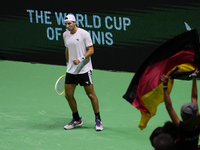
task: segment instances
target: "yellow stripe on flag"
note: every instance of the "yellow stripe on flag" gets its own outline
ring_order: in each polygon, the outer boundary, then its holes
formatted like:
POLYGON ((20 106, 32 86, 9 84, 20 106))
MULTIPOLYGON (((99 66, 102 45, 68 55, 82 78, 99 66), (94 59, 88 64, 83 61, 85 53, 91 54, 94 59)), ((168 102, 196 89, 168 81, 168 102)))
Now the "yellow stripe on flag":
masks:
MULTIPOLYGON (((151 117, 152 117, 156 114, 157 108, 157 107, 160 103, 164 102, 164 92, 162 87, 163 85, 163 83, 160 83, 160 85, 146 94, 141 97, 141 99, 146 108, 148 109, 150 113, 145 112, 141 111, 141 119, 139 124, 139 128, 142 129, 146 128, 147 124, 151 117)), ((195 68, 190 64, 182 64, 177 66, 176 66, 166 74, 169 75, 171 71, 175 69, 177 67, 179 68, 177 72, 174 73, 189 72, 195 70, 195 68)), ((168 85, 168 89, 170 95, 173 85, 173 79, 171 79, 169 78, 168 85)))

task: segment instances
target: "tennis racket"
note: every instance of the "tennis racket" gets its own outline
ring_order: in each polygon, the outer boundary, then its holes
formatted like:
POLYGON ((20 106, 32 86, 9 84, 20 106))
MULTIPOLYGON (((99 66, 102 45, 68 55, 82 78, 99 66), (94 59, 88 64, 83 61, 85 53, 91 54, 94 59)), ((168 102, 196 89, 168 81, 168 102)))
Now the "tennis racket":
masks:
POLYGON ((63 95, 61 94, 65 93, 65 79, 66 75, 61 75, 63 76, 59 77, 55 84, 55 90, 58 95, 63 95))

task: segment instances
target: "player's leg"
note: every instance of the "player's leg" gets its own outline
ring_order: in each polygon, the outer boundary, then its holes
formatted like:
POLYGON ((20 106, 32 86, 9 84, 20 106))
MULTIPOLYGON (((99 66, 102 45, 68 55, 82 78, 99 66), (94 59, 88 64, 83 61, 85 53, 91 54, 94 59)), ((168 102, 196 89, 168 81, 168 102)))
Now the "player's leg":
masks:
POLYGON ((89 84, 91 85, 84 86, 84 90, 85 88, 86 93, 91 101, 92 106, 95 114, 95 122, 96 130, 99 131, 103 130, 103 126, 101 120, 99 110, 99 106, 98 99, 94 91, 93 84, 89 84))
POLYGON ((99 111, 99 105, 97 97, 94 91, 92 77, 92 73, 90 70, 89 72, 82 74, 78 75, 77 77, 78 83, 82 86, 84 86, 85 91, 87 95, 91 101, 92 106, 94 111, 95 116, 96 128, 97 131, 103 130, 103 126, 102 125, 100 116, 99 111))
MULTIPOLYGON (((92 77, 92 73, 90 70, 89 72, 82 74, 81 73, 78 77, 78 84, 79 82, 81 86, 84 86, 85 91, 87 95, 91 101, 93 109, 95 114, 98 113, 99 113, 99 106, 97 97, 94 91, 92 77)), ((95 118, 98 119, 100 119, 100 115, 99 118, 95 118)))
POLYGON ((89 72, 82 74, 78 75, 77 79, 79 84, 82 86, 84 86, 85 91, 87 95, 91 101, 93 107, 94 113, 99 113, 99 109, 98 100, 96 95, 94 91, 92 77, 92 73, 90 70, 89 72))
POLYGON ((73 75, 66 74, 65 87, 65 97, 67 100, 69 105, 72 112, 73 119, 72 120, 72 121, 65 126, 64 125, 64 129, 73 129, 75 127, 81 126, 83 123, 81 118, 78 113, 77 105, 76 101, 74 97, 74 93, 76 86, 77 83, 73 80, 73 75), (74 85, 73 83, 74 81, 74 85))
POLYGON ((72 113, 74 113, 78 111, 77 109, 77 105, 76 101, 74 97, 74 93, 76 86, 75 84, 65 84, 65 98, 66 98, 71 109, 72 113))
POLYGON ((93 84, 89 84, 91 85, 84 86, 85 91, 87 95, 91 101, 92 106, 94 111, 94 113, 99 113, 99 106, 97 97, 94 91, 93 84))

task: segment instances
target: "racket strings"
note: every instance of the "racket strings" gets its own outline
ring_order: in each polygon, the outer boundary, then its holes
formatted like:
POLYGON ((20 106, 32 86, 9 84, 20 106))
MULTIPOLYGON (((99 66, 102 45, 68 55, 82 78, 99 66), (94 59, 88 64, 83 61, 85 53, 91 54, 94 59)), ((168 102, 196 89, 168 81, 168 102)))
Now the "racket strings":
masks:
POLYGON ((58 95, 60 95, 64 93, 65 91, 65 76, 61 76, 57 81, 55 87, 55 89, 58 95))

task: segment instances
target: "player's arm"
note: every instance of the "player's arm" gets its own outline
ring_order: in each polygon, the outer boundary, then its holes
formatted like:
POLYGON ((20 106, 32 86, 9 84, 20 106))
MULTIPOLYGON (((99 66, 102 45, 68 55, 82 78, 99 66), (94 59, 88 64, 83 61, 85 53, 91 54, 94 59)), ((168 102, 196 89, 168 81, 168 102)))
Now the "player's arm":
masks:
POLYGON ((172 120, 173 123, 177 126, 179 125, 180 121, 180 120, 177 115, 172 105, 172 104, 171 100, 169 96, 169 92, 167 86, 168 81, 168 77, 164 75, 161 76, 161 80, 163 83, 164 95, 164 99, 165 105, 169 115, 172 120))
POLYGON ((66 63, 69 63, 69 57, 68 48, 66 47, 65 51, 66 63))
MULTIPOLYGON (((196 104, 198 106, 197 91, 197 87, 196 78, 198 73, 199 73, 198 69, 196 69, 194 73, 190 76, 192 76, 192 87, 191 98, 191 102, 196 104)), ((199 115, 199 111, 198 110, 197 115, 199 115)))
POLYGON ((86 48, 87 50, 87 51, 84 55, 85 58, 87 58, 93 55, 94 53, 94 48, 95 47, 91 46, 86 48))

